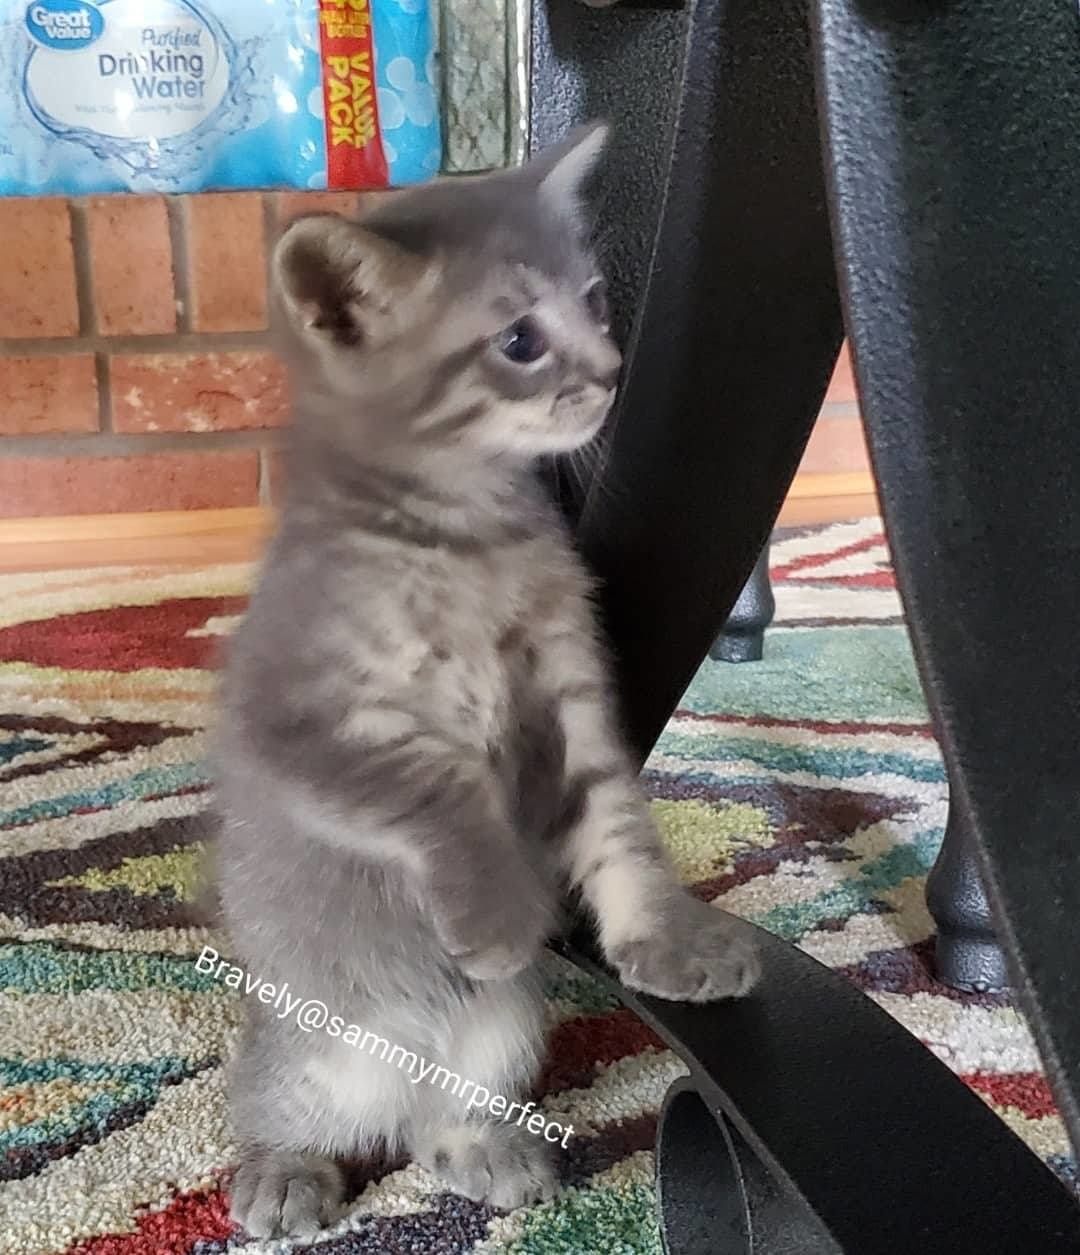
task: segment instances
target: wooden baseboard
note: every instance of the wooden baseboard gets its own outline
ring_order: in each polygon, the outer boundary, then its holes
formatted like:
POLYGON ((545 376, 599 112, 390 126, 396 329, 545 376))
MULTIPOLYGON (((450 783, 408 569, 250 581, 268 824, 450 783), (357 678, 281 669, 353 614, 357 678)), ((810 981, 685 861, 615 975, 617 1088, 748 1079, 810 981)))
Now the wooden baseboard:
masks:
POLYGON ((880 514, 879 502, 875 494, 847 494, 845 495, 787 500, 782 508, 777 521, 779 526, 798 527, 870 517, 880 514))
MULTIPOLYGON (((15 571, 131 564, 191 565, 256 559, 273 525, 273 511, 267 507, 52 517, 0 520, 0 571, 15 571)), ((879 510, 870 472, 838 472, 797 475, 779 518, 781 525, 802 525, 863 516, 879 510)))
POLYGON ((869 470, 849 472, 803 473, 796 476, 778 519, 779 525, 796 526, 858 518, 880 513, 875 483, 869 470))
POLYGON ((870 470, 855 471, 807 473, 797 473, 787 496, 789 501, 811 498, 875 495, 875 486, 870 470))
POLYGON ((109 514, 0 520, 0 570, 7 571, 147 563, 188 565, 250 560, 257 556, 272 526, 273 514, 267 507, 109 514))

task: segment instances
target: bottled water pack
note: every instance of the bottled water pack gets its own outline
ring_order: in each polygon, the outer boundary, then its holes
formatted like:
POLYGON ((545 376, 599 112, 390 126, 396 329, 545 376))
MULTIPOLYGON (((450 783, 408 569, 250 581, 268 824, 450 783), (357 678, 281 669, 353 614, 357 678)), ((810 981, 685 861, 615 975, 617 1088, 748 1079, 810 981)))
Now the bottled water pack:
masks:
POLYGON ((76 194, 117 191, 183 192, 236 187, 368 188, 412 184, 438 172, 441 154, 431 17, 426 0, 0 0, 0 194, 76 194))

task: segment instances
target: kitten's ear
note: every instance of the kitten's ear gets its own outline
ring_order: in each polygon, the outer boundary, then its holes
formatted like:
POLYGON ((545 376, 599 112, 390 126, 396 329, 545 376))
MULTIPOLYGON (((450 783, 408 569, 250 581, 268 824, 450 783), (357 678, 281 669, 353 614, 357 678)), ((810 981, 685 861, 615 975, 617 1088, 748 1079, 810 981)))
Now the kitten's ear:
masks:
POLYGON ((333 214, 317 214, 299 218, 290 225, 277 243, 272 260, 272 277, 289 319, 299 328, 338 344, 353 345, 378 338, 393 319, 393 314, 415 290, 429 267, 419 258, 360 225, 333 214))
POLYGON ((582 198, 583 188, 604 150, 610 135, 610 127, 605 121, 594 121, 574 128, 558 143, 540 153, 532 162, 530 168, 539 179, 538 185, 539 193, 561 211, 576 212, 582 198))

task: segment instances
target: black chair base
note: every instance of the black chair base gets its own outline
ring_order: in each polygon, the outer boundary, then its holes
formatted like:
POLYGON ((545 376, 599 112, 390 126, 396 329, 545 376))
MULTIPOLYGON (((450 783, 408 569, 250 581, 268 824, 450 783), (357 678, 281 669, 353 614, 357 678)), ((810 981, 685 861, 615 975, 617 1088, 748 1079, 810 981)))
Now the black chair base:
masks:
POLYGON ((846 980, 786 942, 743 922, 762 949, 764 974, 758 989, 741 1001, 695 1005, 668 1002, 625 989, 597 957, 591 934, 583 927, 553 948, 602 982, 656 1031, 687 1064, 691 1075, 670 1091, 660 1121, 657 1148, 658 1217, 668 1255, 1006 1255, 1080 1255, 1080 1206, 1059 1180, 989 1108, 914 1037, 846 980))

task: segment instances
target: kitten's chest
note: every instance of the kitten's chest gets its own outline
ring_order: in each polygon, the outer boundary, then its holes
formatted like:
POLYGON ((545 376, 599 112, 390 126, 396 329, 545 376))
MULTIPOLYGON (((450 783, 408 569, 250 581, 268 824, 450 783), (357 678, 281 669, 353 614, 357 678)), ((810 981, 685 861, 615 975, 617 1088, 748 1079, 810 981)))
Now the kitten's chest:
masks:
POLYGON ((423 682, 442 718, 472 742, 485 745, 499 741, 534 703, 534 667, 540 633, 537 617, 544 596, 538 569, 523 552, 517 562, 491 562, 482 567, 455 573, 429 598, 425 613, 416 622, 417 637, 424 642, 425 660, 423 682))

